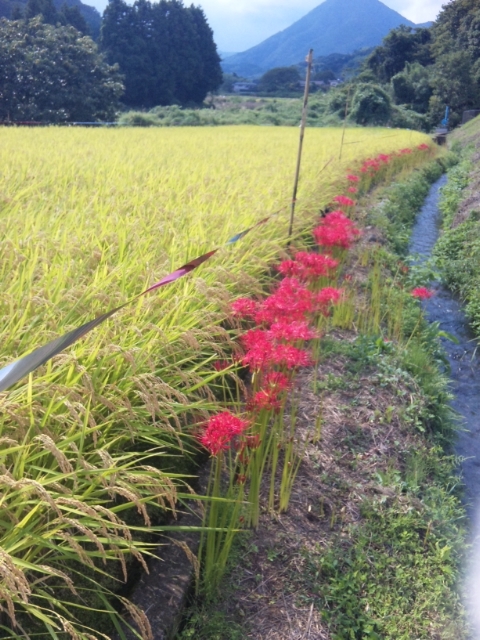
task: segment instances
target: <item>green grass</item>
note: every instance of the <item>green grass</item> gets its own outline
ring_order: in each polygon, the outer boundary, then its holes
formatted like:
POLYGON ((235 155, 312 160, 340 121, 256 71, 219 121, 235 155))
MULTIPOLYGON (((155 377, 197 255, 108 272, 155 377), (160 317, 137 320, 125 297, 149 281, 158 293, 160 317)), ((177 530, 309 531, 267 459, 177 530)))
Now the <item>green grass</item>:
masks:
POLYGON ((443 233, 435 248, 434 254, 437 264, 440 268, 443 280, 452 290, 456 292, 465 303, 465 309, 476 335, 480 337, 480 211, 474 208, 470 209, 462 222, 452 227, 457 211, 462 201, 467 197, 466 192, 472 174, 475 170, 475 165, 471 158, 474 149, 466 148, 464 152, 462 162, 449 171, 449 178, 448 183, 442 190, 440 208, 442 213, 443 233))

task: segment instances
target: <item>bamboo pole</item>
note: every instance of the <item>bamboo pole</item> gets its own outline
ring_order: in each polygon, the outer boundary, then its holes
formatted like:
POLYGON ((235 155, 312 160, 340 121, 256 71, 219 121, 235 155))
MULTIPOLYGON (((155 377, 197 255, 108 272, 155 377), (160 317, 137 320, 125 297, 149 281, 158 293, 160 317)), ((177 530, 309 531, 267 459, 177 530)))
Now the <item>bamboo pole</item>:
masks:
POLYGON ((307 69, 305 89, 301 123, 300 128, 300 136, 295 177, 291 209, 290 221, 288 237, 290 238, 293 231, 293 227, 296 203, 300 172, 303 146, 308 110, 308 104, 313 57, 313 49, 310 49, 306 59, 307 63, 307 69))
POLYGON ((348 112, 348 105, 350 94, 350 85, 348 88, 346 99, 344 118, 343 128, 342 135, 340 151, 339 156, 339 161, 341 161, 344 142, 346 128, 348 112))

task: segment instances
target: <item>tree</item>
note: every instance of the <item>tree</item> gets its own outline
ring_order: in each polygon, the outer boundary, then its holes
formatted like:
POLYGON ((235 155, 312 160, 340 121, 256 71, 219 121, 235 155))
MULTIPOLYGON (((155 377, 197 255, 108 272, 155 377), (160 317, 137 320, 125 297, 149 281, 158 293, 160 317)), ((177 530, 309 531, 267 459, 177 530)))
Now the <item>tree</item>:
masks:
POLYGON ((313 80, 318 81, 329 82, 335 80, 337 76, 336 75, 331 69, 324 69, 326 70, 319 71, 314 74, 313 79, 313 80))
POLYGON ((0 67, 2 71, 0 78, 0 120, 32 120, 54 122, 111 120, 114 116, 123 87, 118 69, 108 65, 99 53, 95 44, 89 37, 85 37, 72 27, 56 27, 44 23, 39 17, 28 21, 14 21, 0 20, 0 67))
POLYGON ((392 113, 392 106, 390 98, 386 92, 380 86, 371 84, 357 84, 352 101, 351 115, 355 120, 357 124, 365 125, 386 125, 390 118, 392 113))
POLYGON ((433 94, 430 100, 430 112, 433 122, 439 123, 445 111, 445 107, 449 105, 451 112, 450 123, 454 126, 460 123, 463 110, 476 108, 480 97, 478 85, 474 83, 472 73, 475 69, 468 51, 454 51, 438 56, 432 71, 432 80, 433 94))
POLYGON ((390 82, 391 78, 403 70, 407 62, 418 62, 424 66, 434 63, 430 49, 431 37, 431 30, 422 28, 414 29, 403 25, 390 31, 388 35, 384 38, 381 46, 376 48, 366 61, 366 69, 372 71, 379 82, 384 83, 390 82))
POLYGON ((432 32, 434 39, 433 50, 436 57, 455 51, 463 51, 468 53, 474 61, 480 58, 480 7, 477 0, 453 0, 444 6, 432 28, 432 32))
POLYGON ((84 17, 81 13, 78 6, 70 6, 65 3, 64 2, 58 13, 59 18, 61 25, 70 25, 74 27, 78 31, 84 35, 89 35, 90 31, 86 21, 84 17))
POLYGON ((145 108, 176 103, 201 103, 209 92, 217 89, 222 82, 220 59, 213 38, 213 34, 201 9, 193 6, 185 8, 180 0, 161 0, 153 4, 147 0, 137 0, 131 7, 123 0, 110 0, 105 12, 101 32, 101 46, 111 63, 117 62, 125 78, 126 93, 123 100, 128 106, 145 108))
POLYGON ((429 106, 429 101, 433 92, 431 77, 433 68, 432 66, 424 67, 417 63, 406 63, 404 70, 393 77, 391 82, 396 104, 406 105, 418 113, 427 113, 429 106))
POLYGON ((277 67, 266 72, 260 79, 258 87, 259 91, 271 93, 290 91, 298 90, 298 86, 301 79, 299 71, 296 67, 277 67))
POLYGON ((38 16, 42 18, 43 22, 53 25, 70 25, 74 27, 83 34, 86 35, 90 32, 86 21, 80 12, 78 6, 68 6, 65 2, 58 12, 53 0, 28 0, 23 15, 18 6, 16 12, 10 17, 13 19, 24 19, 29 20, 38 16))

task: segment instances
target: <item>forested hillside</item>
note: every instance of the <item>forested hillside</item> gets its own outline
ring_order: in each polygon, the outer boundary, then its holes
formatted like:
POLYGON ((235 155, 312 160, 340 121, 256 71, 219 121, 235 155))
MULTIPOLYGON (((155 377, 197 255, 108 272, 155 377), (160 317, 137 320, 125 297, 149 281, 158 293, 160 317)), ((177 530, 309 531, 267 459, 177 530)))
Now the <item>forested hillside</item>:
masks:
POLYGON ((427 126, 438 125, 449 105, 451 112, 451 124, 456 125, 461 121, 463 110, 480 108, 480 41, 478 35, 480 20, 480 5, 477 0, 453 0, 443 8, 431 29, 421 29, 413 30, 403 27, 393 30, 367 60, 358 80, 381 84, 389 91, 394 103, 403 109, 422 115, 427 126))
POLYGON ((359 49, 377 46, 390 30, 400 25, 415 26, 413 23, 378 0, 326 0, 288 28, 274 35, 247 51, 233 55, 224 61, 223 66, 225 71, 248 75, 258 75, 274 67, 297 64, 303 60, 309 48, 313 48, 316 56, 327 56, 333 53, 340 54, 350 54, 359 49))

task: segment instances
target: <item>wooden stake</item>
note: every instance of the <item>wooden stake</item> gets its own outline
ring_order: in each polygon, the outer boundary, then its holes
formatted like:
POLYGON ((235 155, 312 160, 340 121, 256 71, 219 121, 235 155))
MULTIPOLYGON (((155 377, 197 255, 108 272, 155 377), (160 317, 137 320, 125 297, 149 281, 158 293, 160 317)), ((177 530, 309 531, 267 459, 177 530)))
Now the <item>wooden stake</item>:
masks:
POLYGON ((348 88, 346 99, 344 118, 344 122, 343 127, 341 143, 339 158, 339 162, 340 161, 342 157, 342 153, 344 142, 345 133, 347 121, 348 111, 348 104, 350 93, 350 85, 348 88))
POLYGON ((290 222, 288 237, 292 236, 297 193, 300 173, 303 144, 307 118, 308 108, 308 103, 313 57, 313 49, 310 49, 306 59, 307 63, 307 69, 302 118, 300 128, 300 137, 294 186, 292 200, 290 222))

